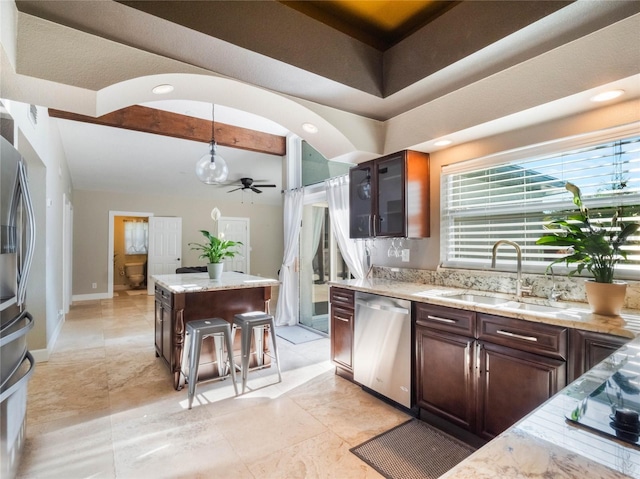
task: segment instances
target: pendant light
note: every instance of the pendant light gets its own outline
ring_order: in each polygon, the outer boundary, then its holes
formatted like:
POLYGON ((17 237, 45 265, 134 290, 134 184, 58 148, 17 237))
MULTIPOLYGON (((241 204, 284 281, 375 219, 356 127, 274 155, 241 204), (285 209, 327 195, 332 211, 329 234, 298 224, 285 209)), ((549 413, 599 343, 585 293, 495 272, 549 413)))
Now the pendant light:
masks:
POLYGON ((215 105, 212 103, 212 132, 209 153, 205 154, 196 164, 196 175, 200 180, 206 184, 216 184, 225 181, 228 176, 228 168, 225 161, 216 151, 217 145, 215 141, 215 105))

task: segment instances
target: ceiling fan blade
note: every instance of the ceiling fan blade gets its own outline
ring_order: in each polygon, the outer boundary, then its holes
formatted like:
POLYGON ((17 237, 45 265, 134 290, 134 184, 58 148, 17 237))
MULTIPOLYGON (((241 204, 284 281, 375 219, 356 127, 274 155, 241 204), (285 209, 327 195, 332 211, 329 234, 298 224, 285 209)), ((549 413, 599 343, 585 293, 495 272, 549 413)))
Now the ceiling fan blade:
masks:
POLYGON ((243 187, 241 187, 234 189, 227 192, 229 193, 244 189, 243 187))
POLYGON ((276 185, 274 184, 254 184, 253 186, 260 188, 269 188, 276 187, 276 185))
POLYGON ((252 187, 249 188, 256 193, 262 193, 262 191, 258 189, 257 188, 252 186, 252 187))

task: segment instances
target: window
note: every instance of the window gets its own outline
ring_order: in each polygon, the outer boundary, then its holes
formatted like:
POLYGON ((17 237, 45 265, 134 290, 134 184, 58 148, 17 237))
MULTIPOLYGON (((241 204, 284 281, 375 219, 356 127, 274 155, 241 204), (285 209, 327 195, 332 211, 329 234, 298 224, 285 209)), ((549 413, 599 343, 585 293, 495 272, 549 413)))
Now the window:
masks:
MULTIPOLYGON (((550 262, 565 255, 563 251, 550 251, 534 243, 545 233, 544 225, 553 219, 578 210, 572 203, 572 195, 564 188, 567 180, 580 187, 585 205, 589 208, 592 219, 598 218, 602 226, 607 226, 617 208, 621 222, 640 221, 640 138, 637 125, 632 130, 636 136, 620 136, 603 140, 603 133, 597 137, 573 139, 507 153, 493 157, 450 165, 444 168, 441 177, 441 262, 443 266, 482 269, 490 268, 492 245, 501 238, 517 242, 522 248, 524 271, 543 272, 550 262)), ((617 277, 640 278, 640 236, 634 236, 624 248, 629 258, 616 267, 617 277)), ((516 255, 514 249, 500 248, 500 263, 515 262, 516 255)), ((561 272, 562 268, 554 267, 555 272, 561 272)))
POLYGON ((347 174, 352 164, 350 163, 343 163, 335 161, 329 161, 310 145, 306 141, 302 141, 302 156, 301 163, 302 185, 307 186, 323 182, 326 179, 342 175, 347 174))
POLYGON ((124 231, 125 253, 126 255, 139 254, 147 254, 148 242, 148 223, 145 221, 137 221, 125 220, 124 225, 124 231))

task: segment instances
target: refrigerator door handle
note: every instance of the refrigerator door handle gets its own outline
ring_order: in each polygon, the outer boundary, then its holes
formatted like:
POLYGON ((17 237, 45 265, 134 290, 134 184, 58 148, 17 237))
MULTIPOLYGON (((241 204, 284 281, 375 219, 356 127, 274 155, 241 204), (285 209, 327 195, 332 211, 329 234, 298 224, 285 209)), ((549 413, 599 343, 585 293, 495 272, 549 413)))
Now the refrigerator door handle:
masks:
POLYGON ((22 262, 18 270, 18 279, 17 306, 22 306, 26 298, 27 281, 29 276, 31 266, 35 247, 35 217, 31 200, 26 171, 25 163, 20 161, 18 169, 18 180, 17 185, 18 193, 21 197, 24 210, 26 214, 26 248, 21 258, 22 262))

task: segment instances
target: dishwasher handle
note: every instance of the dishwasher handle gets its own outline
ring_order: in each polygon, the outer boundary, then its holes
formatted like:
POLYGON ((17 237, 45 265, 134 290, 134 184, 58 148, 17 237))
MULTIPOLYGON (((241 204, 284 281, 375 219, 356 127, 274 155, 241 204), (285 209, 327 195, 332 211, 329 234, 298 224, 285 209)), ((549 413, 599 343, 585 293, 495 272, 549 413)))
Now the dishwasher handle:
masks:
POLYGON ((395 306, 383 305, 366 301, 361 299, 357 299, 356 304, 367 308, 385 311, 403 314, 406 315, 411 313, 408 309, 395 306))

